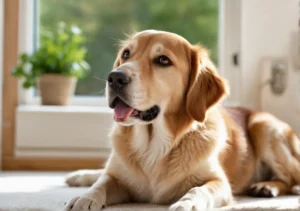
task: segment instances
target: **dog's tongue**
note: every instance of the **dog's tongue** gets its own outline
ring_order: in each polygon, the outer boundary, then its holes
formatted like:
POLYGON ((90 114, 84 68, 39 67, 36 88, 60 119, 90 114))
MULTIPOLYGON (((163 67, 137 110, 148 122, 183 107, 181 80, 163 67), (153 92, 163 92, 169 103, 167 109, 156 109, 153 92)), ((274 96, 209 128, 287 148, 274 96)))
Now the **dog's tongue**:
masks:
POLYGON ((126 121, 131 114, 133 112, 134 108, 132 108, 127 105, 123 102, 119 101, 121 102, 118 102, 114 109, 114 116, 116 121, 119 122, 126 121))

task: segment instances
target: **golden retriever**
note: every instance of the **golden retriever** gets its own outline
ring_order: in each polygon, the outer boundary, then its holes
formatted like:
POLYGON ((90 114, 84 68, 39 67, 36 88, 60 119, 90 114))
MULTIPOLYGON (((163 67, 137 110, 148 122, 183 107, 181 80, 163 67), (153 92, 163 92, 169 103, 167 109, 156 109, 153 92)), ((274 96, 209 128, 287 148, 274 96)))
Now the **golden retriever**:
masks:
POLYGON ((300 141, 289 125, 270 114, 256 112, 243 108, 226 108, 219 103, 228 93, 228 88, 225 80, 218 74, 205 49, 199 45, 192 45, 185 39, 173 33, 153 30, 147 30, 135 34, 122 43, 119 53, 114 64, 114 68, 107 80, 106 93, 110 107, 114 109, 114 117, 115 123, 110 134, 112 145, 112 151, 104 170, 74 172, 68 177, 67 183, 71 185, 93 185, 87 193, 71 200, 65 205, 65 210, 79 211, 98 210, 105 206, 129 202, 143 202, 170 205, 170 210, 200 210, 227 206, 232 200, 232 195, 245 194, 261 197, 274 197, 292 192, 294 186, 300 184, 300 141))

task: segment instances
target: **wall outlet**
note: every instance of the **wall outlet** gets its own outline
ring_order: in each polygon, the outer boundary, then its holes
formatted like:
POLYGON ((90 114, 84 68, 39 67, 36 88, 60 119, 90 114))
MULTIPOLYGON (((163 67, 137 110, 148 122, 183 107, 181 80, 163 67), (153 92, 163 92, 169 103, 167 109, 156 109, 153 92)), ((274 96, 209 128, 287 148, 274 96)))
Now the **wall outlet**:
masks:
POLYGON ((282 95, 286 89, 287 87, 287 83, 288 67, 287 62, 284 60, 274 60, 271 62, 270 69, 270 82, 271 90, 274 95, 282 95))

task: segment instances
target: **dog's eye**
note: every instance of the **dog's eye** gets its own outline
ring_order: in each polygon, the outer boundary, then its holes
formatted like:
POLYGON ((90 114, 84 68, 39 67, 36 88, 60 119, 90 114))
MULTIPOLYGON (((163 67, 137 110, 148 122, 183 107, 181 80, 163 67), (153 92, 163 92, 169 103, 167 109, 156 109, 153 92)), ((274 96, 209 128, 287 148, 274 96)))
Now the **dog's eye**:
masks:
POLYGON ((130 56, 130 51, 129 50, 125 50, 122 55, 123 60, 124 59, 128 59, 130 56))
POLYGON ((163 67, 168 66, 172 65, 172 63, 170 59, 166 56, 160 56, 155 59, 155 63, 159 64, 161 66, 165 66, 163 67))

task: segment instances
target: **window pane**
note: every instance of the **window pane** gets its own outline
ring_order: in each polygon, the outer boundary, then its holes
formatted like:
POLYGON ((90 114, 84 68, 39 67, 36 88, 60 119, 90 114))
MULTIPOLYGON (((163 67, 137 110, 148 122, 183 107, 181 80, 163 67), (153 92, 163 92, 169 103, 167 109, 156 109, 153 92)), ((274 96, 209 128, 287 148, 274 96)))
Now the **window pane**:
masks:
POLYGON ((105 79, 111 70, 116 54, 118 40, 124 39, 126 34, 146 29, 156 29, 174 32, 184 37, 192 43, 201 43, 211 50, 211 54, 214 61, 217 62, 218 21, 218 0, 120 0, 40 0, 39 5, 39 10, 40 24, 39 31, 48 30, 54 30, 57 25, 61 20, 69 24, 76 24, 81 28, 88 41, 87 45, 88 51, 87 60, 91 66, 91 72, 87 78, 79 80, 76 92, 77 95, 103 95, 103 91, 105 86, 105 81, 100 79, 105 79))

